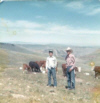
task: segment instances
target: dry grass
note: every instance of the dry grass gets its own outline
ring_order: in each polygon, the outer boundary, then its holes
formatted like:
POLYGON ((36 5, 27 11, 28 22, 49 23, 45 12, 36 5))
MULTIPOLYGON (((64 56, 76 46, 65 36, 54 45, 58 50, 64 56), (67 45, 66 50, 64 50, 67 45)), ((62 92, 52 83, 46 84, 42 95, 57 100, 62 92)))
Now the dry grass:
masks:
POLYGON ((59 86, 55 89, 52 87, 46 87, 47 81, 47 75, 45 74, 38 73, 36 74, 32 73, 28 74, 28 73, 23 74, 21 70, 14 68, 7 68, 5 72, 2 73, 2 77, 0 81, 0 103, 72 103, 99 103, 95 97, 95 95, 93 95, 97 92, 93 91, 93 88, 95 88, 100 80, 98 79, 95 80, 91 72, 89 73, 92 75, 88 76, 85 76, 84 72, 80 73, 77 74, 76 83, 76 90, 71 90, 73 91, 67 90, 65 89, 66 83, 66 78, 63 77, 60 69, 59 67, 59 71, 57 75, 58 85, 59 86))
POLYGON ((6 64, 9 62, 8 59, 8 52, 7 54, 6 50, 0 49, 0 72, 3 72, 4 70, 7 66, 6 64))
MULTIPOLYGON (((82 71, 81 73, 77 73, 76 82, 76 90, 71 90, 73 91, 67 90, 65 88, 66 84, 67 86, 66 80, 67 79, 62 76, 62 72, 61 68, 59 68, 59 73, 58 71, 57 78, 58 86, 55 90, 53 87, 46 87, 47 81, 47 76, 48 75, 39 73, 37 74, 32 73, 28 74, 28 73, 23 74, 22 70, 18 69, 23 63, 23 62, 27 63, 31 60, 39 60, 46 59, 45 57, 39 56, 33 54, 29 54, 14 52, 10 51, 8 54, 8 51, 1 49, 0 50, 0 67, 2 68, 0 71, 2 72, 0 80, 0 103, 100 103, 100 98, 99 100, 100 94, 99 96, 100 92, 99 93, 100 89, 98 84, 100 83, 100 79, 94 79, 94 76, 92 72, 88 70, 89 71, 82 71), (91 74, 88 76, 87 76, 83 73, 88 72, 91 74), (96 87, 96 91, 95 89, 96 87)), ((59 67, 61 67, 61 65, 63 61, 59 59, 59 67)), ((82 64, 81 68, 82 67, 83 67, 87 69, 84 65, 82 60, 82 62, 78 64, 82 64)))

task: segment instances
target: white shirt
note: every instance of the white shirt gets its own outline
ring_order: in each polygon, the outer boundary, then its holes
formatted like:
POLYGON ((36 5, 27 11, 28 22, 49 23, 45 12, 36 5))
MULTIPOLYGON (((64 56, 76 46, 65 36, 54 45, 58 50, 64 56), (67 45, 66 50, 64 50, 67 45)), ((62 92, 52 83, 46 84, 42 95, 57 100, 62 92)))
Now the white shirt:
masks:
POLYGON ((50 57, 47 57, 46 64, 46 69, 51 69, 51 67, 54 68, 56 68, 57 64, 57 60, 56 57, 52 56, 53 57, 48 56, 50 57))

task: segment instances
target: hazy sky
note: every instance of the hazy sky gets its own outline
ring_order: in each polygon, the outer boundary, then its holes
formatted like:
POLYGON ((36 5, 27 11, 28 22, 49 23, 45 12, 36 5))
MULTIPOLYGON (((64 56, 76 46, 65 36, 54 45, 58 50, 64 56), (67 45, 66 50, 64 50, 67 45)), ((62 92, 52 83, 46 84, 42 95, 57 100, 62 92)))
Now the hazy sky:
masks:
POLYGON ((18 41, 25 42, 40 43, 44 44, 51 43, 57 43, 61 44, 72 45, 99 46, 100 44, 100 0, 67 0, 65 1, 18 1, 7 1, 0 3, 0 41, 3 42, 18 41))

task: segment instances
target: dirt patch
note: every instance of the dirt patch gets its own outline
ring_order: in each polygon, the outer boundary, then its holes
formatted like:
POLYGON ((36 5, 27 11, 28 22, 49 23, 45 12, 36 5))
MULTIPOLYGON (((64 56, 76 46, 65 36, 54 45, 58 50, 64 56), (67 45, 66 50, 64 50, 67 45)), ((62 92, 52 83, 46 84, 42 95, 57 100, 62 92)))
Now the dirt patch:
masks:
POLYGON ((27 97, 23 95, 19 94, 13 94, 11 95, 15 98, 21 98, 26 99, 27 97))
POLYGON ((83 82, 83 80, 79 78, 74 79, 77 81, 75 82, 83 82))

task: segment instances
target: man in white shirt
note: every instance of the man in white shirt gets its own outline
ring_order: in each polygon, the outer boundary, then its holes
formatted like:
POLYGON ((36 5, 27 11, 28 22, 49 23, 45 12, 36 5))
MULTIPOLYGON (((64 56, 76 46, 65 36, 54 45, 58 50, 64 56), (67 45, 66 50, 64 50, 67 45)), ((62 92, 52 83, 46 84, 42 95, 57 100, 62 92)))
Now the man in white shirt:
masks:
POLYGON ((56 88, 57 86, 56 73, 57 60, 56 57, 53 56, 53 51, 51 50, 49 50, 49 57, 47 57, 46 64, 46 71, 48 74, 48 82, 47 86, 51 86, 51 75, 52 75, 54 83, 54 87, 56 88))

